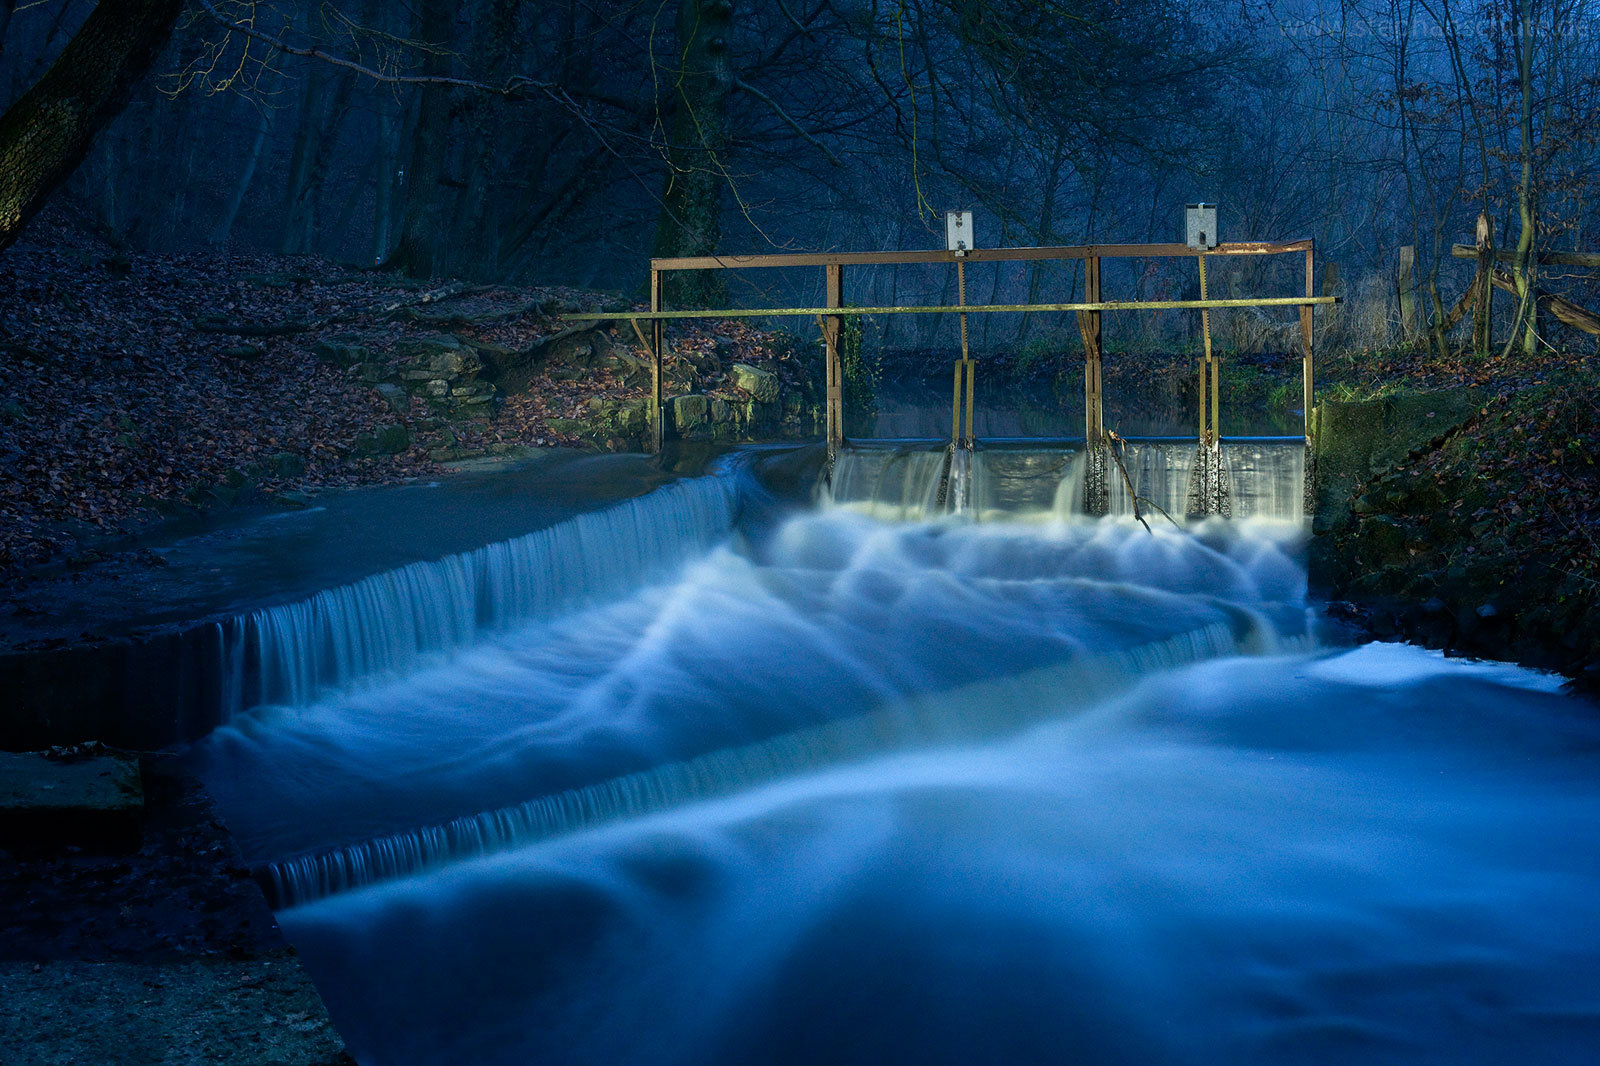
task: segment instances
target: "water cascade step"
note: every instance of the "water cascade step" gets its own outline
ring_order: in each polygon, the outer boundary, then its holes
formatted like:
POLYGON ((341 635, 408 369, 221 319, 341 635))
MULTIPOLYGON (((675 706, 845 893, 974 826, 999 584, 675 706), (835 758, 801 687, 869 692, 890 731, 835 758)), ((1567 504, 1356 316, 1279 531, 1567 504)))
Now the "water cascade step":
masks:
POLYGON ((412 669, 431 654, 463 648, 496 628, 577 606, 652 581, 726 537, 734 527, 749 480, 732 472, 678 482, 602 511, 586 514, 524 536, 433 561, 421 562, 318 593, 306 600, 261 610, 217 624, 227 714, 263 704, 303 705, 327 690, 377 676, 390 676, 412 669))
MULTIPOLYGON (((1006 445, 951 452, 946 446, 929 444, 854 447, 841 452, 823 495, 828 506, 844 506, 888 520, 916 521, 963 512, 979 520, 1066 520, 1089 513, 1087 471, 1090 455, 1079 442, 1054 445, 1006 445)), ((1306 449, 1301 438, 1240 438, 1221 441, 1220 460, 1229 489, 1230 517, 1296 523, 1305 520, 1306 449)), ((1137 495, 1141 513, 1149 517, 1162 510, 1181 523, 1189 506, 1197 446, 1191 438, 1130 439, 1112 444, 1122 465, 1108 459, 1104 473, 1107 515, 1133 515, 1137 495)))
POLYGON ((1131 649, 922 697, 877 711, 543 797, 330 850, 306 854, 261 865, 254 873, 274 908, 290 907, 540 840, 725 795, 805 772, 907 748, 993 738, 1108 695, 1147 673, 1241 651, 1262 638, 1246 621, 1242 632, 1217 623, 1131 649))

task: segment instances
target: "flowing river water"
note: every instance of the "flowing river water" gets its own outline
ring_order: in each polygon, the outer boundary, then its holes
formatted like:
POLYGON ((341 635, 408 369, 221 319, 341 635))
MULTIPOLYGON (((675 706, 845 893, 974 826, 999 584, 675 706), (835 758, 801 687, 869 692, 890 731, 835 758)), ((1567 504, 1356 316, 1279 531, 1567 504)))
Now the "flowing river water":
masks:
MULTIPOLYGON (((1073 517, 1074 456, 979 452, 966 514, 934 515, 923 452, 850 452, 816 507, 787 510, 768 497, 737 454, 716 471, 524 541, 408 568, 244 620, 240 659, 259 697, 191 751, 235 836, 262 874, 349 1047, 362 1063, 1058 1063, 1589 1062, 1600 1045, 1600 716, 1545 675, 1396 644, 1353 645, 1326 629, 1306 591, 1295 448, 1235 456, 1248 517, 1188 526, 1073 517)), ((1141 493, 1179 459, 1150 456, 1141 493)))

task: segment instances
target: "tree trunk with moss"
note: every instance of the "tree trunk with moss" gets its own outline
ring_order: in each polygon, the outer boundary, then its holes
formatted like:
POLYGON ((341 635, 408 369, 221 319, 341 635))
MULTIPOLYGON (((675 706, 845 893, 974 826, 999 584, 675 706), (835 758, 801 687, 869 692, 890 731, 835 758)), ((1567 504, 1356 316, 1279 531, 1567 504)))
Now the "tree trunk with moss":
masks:
POLYGON ((87 153, 96 135, 124 105, 134 84, 143 76, 168 41, 184 0, 102 0, 45 75, 0 117, 0 250, 14 242, 26 222, 41 208, 52 191, 75 170, 87 153))
MULTIPOLYGON (((674 97, 675 111, 667 156, 668 169, 654 252, 657 257, 699 256, 715 253, 719 240, 723 190, 728 180, 724 162, 728 102, 734 83, 728 52, 733 6, 730 0, 680 0, 676 21, 677 67, 667 72, 674 97)), ((666 299, 672 307, 716 307, 725 295, 719 272, 671 273, 667 280, 666 299)))

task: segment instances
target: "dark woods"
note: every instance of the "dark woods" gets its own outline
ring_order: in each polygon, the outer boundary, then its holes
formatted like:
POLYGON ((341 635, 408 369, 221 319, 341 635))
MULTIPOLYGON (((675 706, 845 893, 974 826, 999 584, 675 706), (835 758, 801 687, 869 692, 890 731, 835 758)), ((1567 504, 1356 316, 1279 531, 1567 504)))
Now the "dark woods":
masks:
MULTIPOLYGON (((937 214, 952 205, 976 209, 986 244, 1174 240, 1184 201, 1219 200, 1225 239, 1315 238, 1323 258, 1341 263, 1351 328, 1380 343, 1393 315, 1360 322, 1362 291, 1389 307, 1398 248, 1411 245, 1424 317, 1443 314, 1473 267, 1449 255, 1483 211, 1517 278, 1530 281, 1539 249, 1588 249, 1600 195, 1594 17, 1585 1, 1521 0, 1469 5, 1384 2, 1356 5, 1016 0, 688 0, 521 3, 514 0, 319 3, 306 0, 101 0, 0 1, 0 88, 9 109, 0 126, 0 228, 16 226, 61 179, 108 235, 135 248, 170 251, 207 243, 322 255, 415 275, 637 289, 648 254, 935 246, 937 214), (18 154, 39 86, 86 103, 49 160, 18 154), (117 16, 140 30, 89 50, 94 20, 117 16)), ((1070 299, 1081 283, 1071 265, 991 272, 975 299, 1070 299)), ((858 272, 852 300, 949 300, 942 274, 858 272)), ((1108 278, 1108 289, 1156 299, 1191 284, 1172 274, 1108 278)), ((684 284, 674 303, 766 297, 684 284)), ((1222 284, 1252 287, 1267 279, 1238 276, 1222 284)))

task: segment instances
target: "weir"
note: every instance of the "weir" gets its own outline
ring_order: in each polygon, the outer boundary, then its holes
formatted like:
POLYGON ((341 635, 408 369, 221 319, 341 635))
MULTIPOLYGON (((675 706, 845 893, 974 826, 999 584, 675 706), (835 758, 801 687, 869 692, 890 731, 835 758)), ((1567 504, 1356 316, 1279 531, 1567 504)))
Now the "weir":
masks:
MULTIPOLYGON (((1469 1059, 1485 1037, 1460 1031, 1489 1001, 1522 1004, 1489 1029, 1493 1050, 1577 1062, 1600 1032, 1595 927, 1596 728, 1534 674, 1393 645, 1332 647, 1304 583, 1301 440, 1219 440, 1237 521, 1139 529, 1128 498, 1109 492, 1106 516, 1083 516, 1085 442, 867 443, 841 450, 813 508, 764 508, 744 452, 720 470, 528 541, 393 574, 276 616, 273 640, 309 646, 276 674, 296 701, 241 711, 189 752, 358 1060, 403 1063, 652 1061, 667 1047, 674 1062, 883 1061, 1041 1061, 1080 1047, 1109 1062, 1132 1045, 1140 1061, 1276 1063, 1361 1048, 1440 1065, 1469 1059), (960 1003, 949 1025, 930 1033, 928 1003, 960 1003), (456 621, 382 627, 392 612, 456 621), (374 647, 325 652, 369 628, 374 647), (798 1032, 812 1034, 803 1056, 783 1058, 798 1032)), ((1120 446, 1134 495, 1175 503, 1189 490, 1193 441, 1145 439, 1120 446)))
MULTIPOLYGON (((1314 242, 1217 242, 1215 234, 1215 205, 1189 205, 1187 244, 1138 244, 978 249, 970 246, 971 226, 963 211, 949 215, 950 245, 945 251, 724 255, 655 259, 651 262, 649 311, 618 314, 570 314, 562 317, 571 322, 627 320, 650 355, 652 366, 652 423, 657 451, 664 442, 663 360, 668 322, 685 319, 815 317, 824 349, 825 433, 829 478, 844 446, 844 378, 840 335, 845 317, 881 314, 957 314, 962 345, 954 366, 949 452, 937 503, 955 513, 967 507, 972 463, 961 453, 974 449, 973 402, 978 365, 968 350, 967 316, 977 313, 1074 313, 1084 351, 1085 411, 1081 488, 1076 497, 1081 514, 1111 514, 1120 484, 1131 505, 1142 496, 1136 488, 1129 493, 1124 442, 1104 424, 1102 318, 1106 312, 1188 309, 1200 311, 1203 354, 1198 361, 1197 436, 1190 439, 1194 455, 1183 467, 1187 482, 1181 494, 1163 492, 1162 510, 1198 517, 1233 515, 1232 460, 1225 456, 1221 431, 1221 356, 1212 349, 1209 312, 1227 308, 1296 307, 1300 318, 1302 406, 1306 421, 1301 470, 1309 469, 1313 385, 1314 307, 1339 303, 1338 296, 1316 296, 1314 242), (699 310, 667 310, 664 301, 664 277, 671 272, 791 268, 823 268, 824 307, 699 310), (1085 275, 1082 302, 967 305, 966 268, 970 262, 1081 261, 1085 275), (848 306, 845 283, 847 266, 948 263, 956 268, 958 303, 952 306, 848 306), (1105 300, 1101 287, 1103 259, 1173 258, 1196 258, 1200 290, 1199 300, 1105 300), (1304 254, 1304 296, 1210 299, 1207 282, 1208 258, 1304 254)), ((1300 488, 1302 514, 1313 496, 1304 479, 1300 488)))
MULTIPOLYGON (((981 443, 974 450, 951 449, 936 442, 858 441, 837 456, 831 478, 821 489, 826 501, 894 521, 922 521, 948 514, 964 514, 977 520, 1064 521, 1091 513, 1095 491, 1095 452, 1082 441, 981 443)), ((1300 437, 1222 438, 1215 452, 1229 488, 1229 517, 1299 523, 1305 519, 1306 450, 1300 437)), ((1117 448, 1121 467, 1113 465, 1094 510, 1104 516, 1167 515, 1178 521, 1188 514, 1196 464, 1203 456, 1190 438, 1135 438, 1106 445, 1117 448)))

